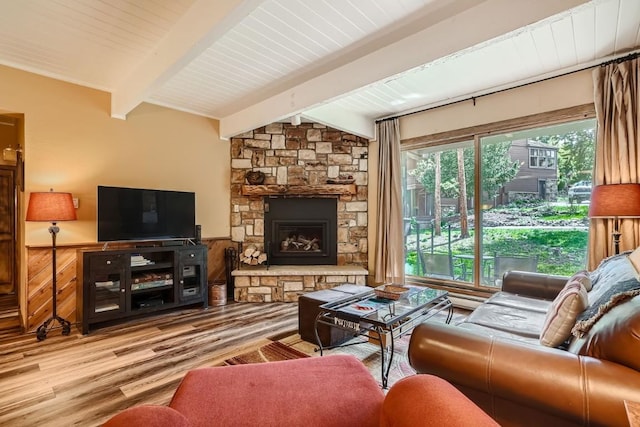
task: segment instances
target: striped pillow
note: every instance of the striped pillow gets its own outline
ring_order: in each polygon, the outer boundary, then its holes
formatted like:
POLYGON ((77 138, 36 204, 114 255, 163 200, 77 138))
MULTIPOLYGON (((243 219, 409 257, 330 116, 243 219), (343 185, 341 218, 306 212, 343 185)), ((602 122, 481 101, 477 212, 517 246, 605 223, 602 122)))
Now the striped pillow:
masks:
POLYGON ((585 287, 577 280, 573 280, 568 282, 557 296, 551 305, 547 313, 540 337, 540 343, 545 346, 556 347, 565 342, 571 336, 571 330, 575 323, 578 315, 585 310, 588 304, 588 296, 585 287))
POLYGON ((573 281, 577 281, 581 283, 585 288, 588 293, 592 288, 592 282, 590 278, 589 273, 587 270, 583 270, 576 273, 572 276, 571 276, 567 282, 568 283, 573 281))

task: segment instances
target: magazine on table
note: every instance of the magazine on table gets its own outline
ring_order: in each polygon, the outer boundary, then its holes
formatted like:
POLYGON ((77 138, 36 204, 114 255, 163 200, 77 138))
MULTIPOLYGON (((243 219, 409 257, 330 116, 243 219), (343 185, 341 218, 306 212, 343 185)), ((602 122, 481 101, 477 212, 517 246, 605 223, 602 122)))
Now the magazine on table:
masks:
POLYGON ((337 310, 343 313, 356 316, 361 317, 368 315, 375 312, 380 309, 388 306, 391 301, 374 298, 369 299, 355 302, 337 310))

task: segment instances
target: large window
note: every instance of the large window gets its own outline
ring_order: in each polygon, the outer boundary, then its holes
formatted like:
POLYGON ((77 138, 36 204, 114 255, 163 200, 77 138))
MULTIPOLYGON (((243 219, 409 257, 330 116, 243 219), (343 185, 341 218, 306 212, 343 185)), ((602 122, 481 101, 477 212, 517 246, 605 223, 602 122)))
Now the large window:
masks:
POLYGON ((588 225, 587 215, 594 157, 595 120, 589 119, 501 133, 497 130, 457 140, 439 141, 403 150, 403 201, 405 232, 405 273, 416 278, 477 288, 500 287, 502 274, 507 270, 520 270, 569 275, 585 267, 588 225))

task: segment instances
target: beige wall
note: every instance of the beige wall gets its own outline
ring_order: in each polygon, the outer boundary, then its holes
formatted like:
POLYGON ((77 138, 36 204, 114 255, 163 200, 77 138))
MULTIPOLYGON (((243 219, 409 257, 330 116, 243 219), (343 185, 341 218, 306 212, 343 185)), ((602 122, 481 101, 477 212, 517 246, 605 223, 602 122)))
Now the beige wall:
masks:
POLYGON ((510 119, 592 103, 593 99, 593 88, 591 70, 587 70, 521 87, 477 98, 474 103, 470 100, 403 117, 400 121, 401 139, 406 139, 510 119))
MULTIPOLYGON (((110 118, 110 97, 107 93, 0 66, 0 113, 24 113, 25 203, 30 191, 46 191, 50 188, 71 193, 79 199, 78 221, 60 224, 59 244, 96 242, 96 185, 108 185, 188 191, 196 192, 196 222, 202 225, 202 237, 229 237, 229 144, 219 139, 218 121, 147 104, 143 104, 130 113, 126 121, 110 118)), ((45 225, 37 223, 25 223, 25 245, 50 245, 50 236, 45 225)))

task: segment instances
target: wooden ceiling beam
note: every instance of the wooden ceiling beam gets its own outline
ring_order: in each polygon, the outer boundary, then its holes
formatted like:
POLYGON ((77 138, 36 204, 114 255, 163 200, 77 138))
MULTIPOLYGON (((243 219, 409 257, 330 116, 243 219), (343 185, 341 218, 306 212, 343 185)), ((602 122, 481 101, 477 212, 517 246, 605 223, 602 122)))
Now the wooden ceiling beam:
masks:
POLYGON ((146 99, 160 86, 178 73, 184 67, 209 47, 260 5, 265 0, 196 0, 193 4, 156 48, 145 58, 141 62, 130 75, 117 85, 111 93, 111 116, 115 118, 126 119, 126 115, 146 99))

